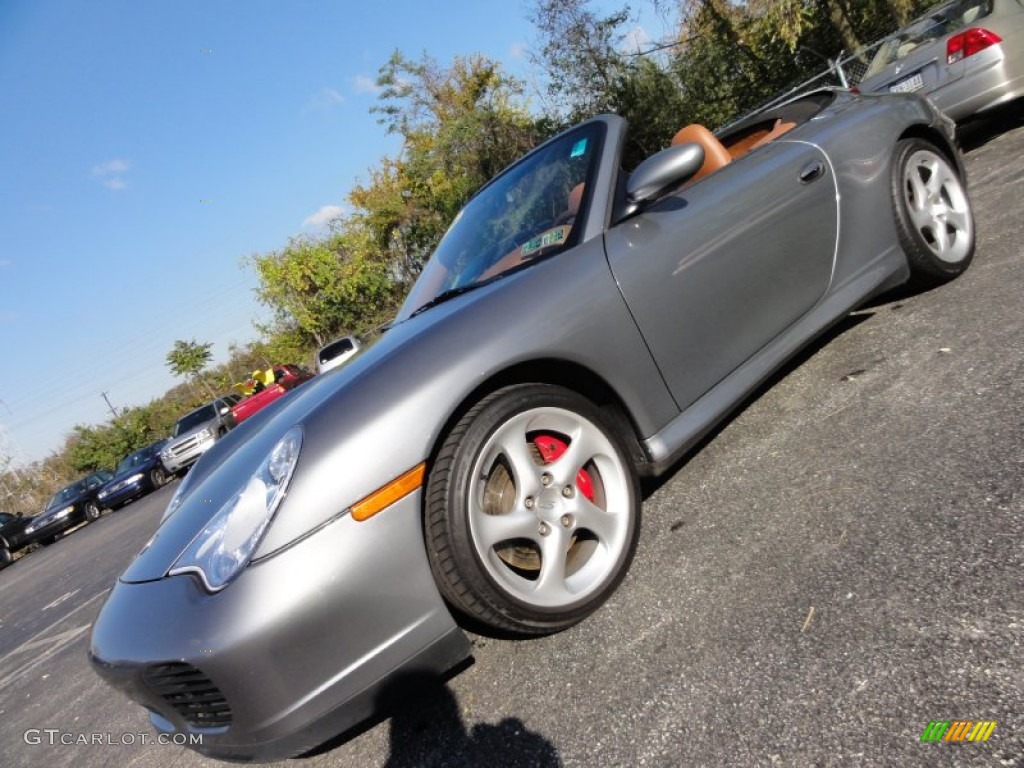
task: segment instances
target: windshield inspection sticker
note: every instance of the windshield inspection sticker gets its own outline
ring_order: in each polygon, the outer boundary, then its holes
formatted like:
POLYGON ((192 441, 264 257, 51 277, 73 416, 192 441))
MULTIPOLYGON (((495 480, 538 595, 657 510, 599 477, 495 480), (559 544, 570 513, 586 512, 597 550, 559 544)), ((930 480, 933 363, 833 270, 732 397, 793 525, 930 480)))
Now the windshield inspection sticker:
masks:
POLYGON ((549 246, 561 243, 565 240, 571 227, 570 225, 565 225, 553 229, 535 237, 523 244, 521 248, 521 255, 525 257, 535 253, 549 246))
POLYGON ((571 151, 570 158, 577 158, 585 153, 588 141, 585 137, 575 143, 571 151))

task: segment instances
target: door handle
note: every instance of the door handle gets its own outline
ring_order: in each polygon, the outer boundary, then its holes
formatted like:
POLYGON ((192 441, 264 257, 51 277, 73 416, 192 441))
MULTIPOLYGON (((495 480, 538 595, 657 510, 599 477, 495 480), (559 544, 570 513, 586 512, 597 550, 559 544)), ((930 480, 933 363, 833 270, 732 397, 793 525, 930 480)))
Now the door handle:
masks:
POLYGON ((806 184, 816 180, 824 175, 825 167, 823 163, 818 160, 814 160, 806 165, 801 171, 799 175, 800 182, 806 184))

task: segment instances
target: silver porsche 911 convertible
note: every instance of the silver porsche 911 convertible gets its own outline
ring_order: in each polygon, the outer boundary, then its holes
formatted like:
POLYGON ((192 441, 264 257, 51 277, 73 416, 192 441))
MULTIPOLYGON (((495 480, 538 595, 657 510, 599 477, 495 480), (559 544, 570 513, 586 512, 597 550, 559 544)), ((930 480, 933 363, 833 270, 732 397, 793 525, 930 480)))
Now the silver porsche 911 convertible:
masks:
POLYGON ((618 116, 599 116, 544 143, 487 184, 457 216, 388 330, 345 366, 321 376, 238 427, 206 453, 178 488, 156 533, 114 586, 92 630, 90 655, 100 675, 147 709, 153 726, 162 732, 202 735, 201 752, 224 759, 265 760, 302 753, 372 714, 381 690, 399 674, 446 671, 467 657, 470 648, 457 620, 516 634, 551 633, 581 621, 611 595, 629 568, 640 530, 639 476, 664 472, 798 349, 871 296, 909 280, 926 287, 958 276, 974 256, 974 225, 952 123, 919 96, 822 91, 803 96, 714 135, 700 125, 683 126, 670 146, 626 173, 620 162, 628 124, 618 116))

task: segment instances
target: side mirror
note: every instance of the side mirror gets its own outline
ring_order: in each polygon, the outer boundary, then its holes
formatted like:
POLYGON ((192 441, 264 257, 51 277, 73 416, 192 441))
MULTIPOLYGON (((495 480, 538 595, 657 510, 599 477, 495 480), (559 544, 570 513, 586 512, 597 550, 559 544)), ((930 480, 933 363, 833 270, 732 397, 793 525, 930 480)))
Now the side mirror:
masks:
POLYGON ((631 209, 627 213, 633 213, 645 204, 657 199, 669 189, 686 181, 699 171, 704 162, 705 153, 702 146, 696 143, 687 142, 661 151, 643 161, 631 174, 627 183, 626 196, 631 209))
POLYGON ((228 414, 230 412, 230 408, 225 406, 221 406, 218 410, 219 415, 223 416, 224 415, 228 414))

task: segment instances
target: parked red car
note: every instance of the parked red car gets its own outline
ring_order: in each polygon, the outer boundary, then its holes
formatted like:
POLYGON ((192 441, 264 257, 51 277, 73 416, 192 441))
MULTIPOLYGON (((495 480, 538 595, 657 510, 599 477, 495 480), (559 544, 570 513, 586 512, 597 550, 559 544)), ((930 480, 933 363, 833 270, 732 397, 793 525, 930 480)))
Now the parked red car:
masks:
POLYGON ((286 364, 273 367, 274 382, 267 386, 258 384, 255 392, 230 408, 237 422, 241 422, 284 395, 289 391, 313 377, 312 373, 305 369, 295 365, 286 364))

